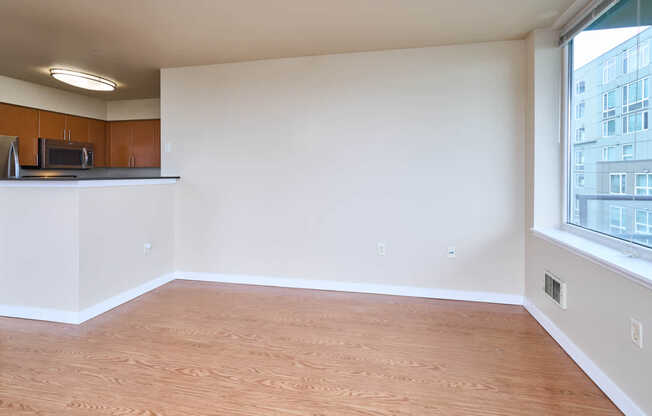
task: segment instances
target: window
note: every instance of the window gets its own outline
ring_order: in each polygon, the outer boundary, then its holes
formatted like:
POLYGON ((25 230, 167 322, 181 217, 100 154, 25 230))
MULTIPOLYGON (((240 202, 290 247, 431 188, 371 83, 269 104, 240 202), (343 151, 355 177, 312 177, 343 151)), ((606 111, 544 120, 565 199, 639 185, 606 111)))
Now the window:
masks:
POLYGON ((638 234, 652 234, 652 211, 645 209, 635 209, 635 232, 638 234))
POLYGON ((626 189, 627 173, 610 173, 609 190, 610 194, 626 194, 626 189))
POLYGON ((615 116, 615 112, 616 102, 615 104, 616 96, 616 91, 615 89, 603 94, 602 104, 603 108, 603 119, 611 118, 615 116))
POLYGON ((615 58, 611 58, 606 61, 603 67, 603 84, 607 84, 616 78, 616 58, 614 57, 615 58))
POLYGON ((619 206, 609 206, 609 229, 610 233, 617 234, 621 234, 625 232, 624 212, 624 208, 619 206))
POLYGON ((639 131, 648 130, 648 111, 644 111, 637 113, 631 114, 623 117, 623 134, 627 134, 634 133, 639 131))
POLYGON ((630 73, 635 71, 648 65, 649 63, 649 43, 646 41, 630 48, 625 52, 623 54, 623 73, 630 73))
POLYGON ((618 147, 616 146, 607 146, 602 148, 602 161, 614 161, 619 160, 618 153, 618 147))
POLYGON ((652 174, 646 174, 636 174, 635 181, 635 195, 652 195, 652 174))
POLYGON ((576 160, 575 158, 576 170, 579 171, 583 171, 584 169, 584 152, 582 151, 576 151, 576 160))
POLYGON ((576 107, 576 117, 577 119, 581 119, 584 117, 585 109, 585 103, 583 102, 581 103, 579 103, 576 107))
POLYGON ((602 124, 602 137, 610 137, 615 135, 616 133, 616 121, 617 120, 613 119, 611 120, 603 121, 602 124))
POLYGON ((633 154, 633 145, 631 144, 626 144, 628 145, 623 145, 622 152, 622 160, 632 160, 634 159, 633 154))
POLYGON ((652 128, 650 124, 652 76, 652 8, 642 7, 652 1, 632 0, 620 0, 605 12, 603 2, 596 1, 576 18, 590 20, 584 30, 571 29, 562 35, 562 42, 569 40, 563 78, 567 84, 562 124, 567 135, 565 139, 565 176, 564 220, 575 227, 566 227, 604 244, 613 244, 614 239, 605 239, 604 234, 649 248, 637 253, 652 261, 652 128))
POLYGON ((643 78, 645 79, 638 80, 624 86, 623 89, 623 105, 622 112, 625 113, 639 110, 643 108, 647 108, 649 103, 649 78, 643 78))

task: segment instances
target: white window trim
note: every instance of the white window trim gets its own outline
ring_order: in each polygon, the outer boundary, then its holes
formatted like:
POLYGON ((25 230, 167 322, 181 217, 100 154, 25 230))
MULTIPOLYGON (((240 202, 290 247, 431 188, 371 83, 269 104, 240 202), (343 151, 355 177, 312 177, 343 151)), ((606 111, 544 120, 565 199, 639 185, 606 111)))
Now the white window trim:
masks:
POLYGON ((616 115, 615 116, 616 104, 612 107, 607 107, 608 105, 608 96, 610 93, 614 93, 614 102, 617 95, 617 88, 608 91, 602 94, 602 105, 603 119, 607 119, 607 118, 611 119, 615 117, 616 115), (614 111, 614 115, 610 117, 605 117, 605 113, 611 112, 609 111, 614 111))
POLYGON ((625 113, 622 117, 623 131, 626 124, 627 124, 628 128, 628 132, 623 132, 623 135, 627 135, 634 134, 639 132, 646 131, 649 129, 649 110, 644 110, 642 111, 625 113), (627 119, 627 122, 624 120, 629 118, 627 117, 638 115, 636 114, 641 114, 642 119, 641 122, 642 129, 640 130, 629 130, 629 123, 627 119), (648 126, 647 129, 644 125, 644 114, 648 112, 648 126))
POLYGON ((648 107, 644 107, 643 104, 645 101, 649 101, 649 90, 650 86, 649 81, 649 77, 644 77, 628 83, 623 86, 623 91, 621 95, 622 101, 622 108, 621 108, 623 116, 626 114, 630 114, 634 113, 638 111, 644 110, 648 107), (642 96, 640 100, 631 103, 627 102, 624 98, 626 92, 629 100, 628 86, 641 82, 641 89, 645 92, 644 84, 647 79, 648 81, 648 87, 647 96, 642 96), (641 103, 641 108, 633 111, 629 111, 628 108, 639 103, 641 103))
POLYGON ((616 136, 617 130, 616 122, 615 118, 610 118, 610 119, 602 121, 602 137, 611 137, 616 136), (608 133, 608 126, 606 130, 604 126, 607 126, 609 122, 613 122, 614 124, 614 134, 610 135, 606 134, 605 131, 608 133))
POLYGON ((575 82, 575 91, 577 95, 582 95, 585 93, 586 89, 586 84, 584 80, 580 80, 575 82), (584 91, 580 92, 579 89, 580 84, 581 84, 584 83, 584 91))
POLYGON ((576 120, 580 120, 583 119, 586 111, 586 106, 585 102, 581 102, 577 104, 576 103, 575 114, 576 120), (583 106, 584 109, 580 116, 580 114, 579 109, 583 106))
POLYGON ((639 225, 646 227, 647 231, 641 234, 649 235, 652 234, 650 230, 652 226, 649 220, 652 213, 652 211, 648 209, 635 208, 634 217, 634 233, 639 233, 638 228, 639 225), (642 211, 646 214, 646 223, 639 223, 638 220, 638 213, 642 211))
POLYGON ((627 173, 623 172, 615 172, 609 174, 609 194, 614 195, 625 195, 627 190, 627 173), (611 191, 611 178, 614 176, 625 177, 625 186, 623 190, 622 184, 622 180, 619 180, 619 188, 621 192, 616 193, 611 191))
POLYGON ((652 194, 649 190, 652 190, 652 185, 650 182, 650 176, 652 176, 652 173, 636 173, 634 177, 634 196, 639 195, 652 195, 652 194), (637 176, 646 176, 646 186, 642 187, 643 186, 638 186, 637 176), (644 194, 639 194, 636 192, 640 189, 643 189, 647 192, 644 194))
POLYGON ((603 66, 603 84, 607 84, 611 82, 613 79, 608 76, 610 67, 613 67, 615 73, 616 70, 617 72, 617 57, 613 57, 606 60, 603 66))
POLYGON ((624 212, 625 208, 621 206, 611 205, 608 206, 609 214, 608 212, 609 226, 610 231, 611 233, 612 229, 616 229, 620 231, 620 233, 624 233, 626 230, 626 226, 624 223, 624 212), (611 210, 616 208, 619 212, 619 224, 621 225, 616 226, 612 225, 611 222, 611 210))
POLYGON ((616 159, 612 160, 609 160, 608 156, 609 154, 609 149, 615 148, 617 152, 618 146, 616 145, 610 145, 608 146, 604 146, 602 149, 601 157, 601 161, 617 161, 616 159))
POLYGON ((622 147, 621 156, 621 160, 625 161, 626 160, 633 160, 634 158, 634 148, 633 144, 623 144, 622 147), (628 145, 629 146, 632 148, 632 153, 628 155, 632 158, 630 159, 625 159, 625 149, 628 145))

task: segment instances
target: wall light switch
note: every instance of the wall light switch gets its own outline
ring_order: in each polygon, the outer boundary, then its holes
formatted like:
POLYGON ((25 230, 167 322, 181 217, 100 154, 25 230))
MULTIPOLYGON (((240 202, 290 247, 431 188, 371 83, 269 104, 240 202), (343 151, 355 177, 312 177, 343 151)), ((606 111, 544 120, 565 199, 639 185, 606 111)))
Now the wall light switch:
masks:
POLYGON ((449 258, 455 258, 456 256, 456 247, 452 246, 450 247, 448 247, 448 249, 447 254, 449 258))
POLYGON ((152 247, 151 243, 145 243, 144 246, 144 253, 146 256, 150 254, 151 252, 152 247))
POLYGON ((165 145, 165 153, 171 153, 172 151, 172 143, 170 142, 166 142, 165 145))

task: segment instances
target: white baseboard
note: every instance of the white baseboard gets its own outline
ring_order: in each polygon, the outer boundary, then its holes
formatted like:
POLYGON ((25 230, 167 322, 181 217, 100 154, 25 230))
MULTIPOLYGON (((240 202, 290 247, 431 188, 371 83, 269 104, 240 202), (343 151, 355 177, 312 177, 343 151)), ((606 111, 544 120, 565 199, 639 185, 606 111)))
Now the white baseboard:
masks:
POLYGON ((110 310, 175 279, 174 274, 168 274, 146 282, 141 285, 118 294, 90 307, 84 309, 80 311, 71 311, 43 308, 29 307, 6 305, 0 305, 0 316, 48 321, 55 322, 73 324, 80 324, 92 318, 110 310))
POLYGON ((106 300, 79 311, 77 315, 78 323, 82 323, 133 299, 161 286, 175 279, 174 274, 167 274, 149 281, 136 287, 120 293, 106 300))
POLYGON ((626 393, 619 388, 580 348, 575 345, 567 335, 553 323, 553 321, 549 318, 528 299, 525 299, 524 306, 527 310, 579 366, 624 414, 630 416, 645 416, 645 414, 626 393))
POLYGON ((232 283, 269 286, 325 290, 377 294, 405 296, 494 303, 517 305, 523 305, 523 295, 487 292, 464 291, 407 286, 366 283, 358 283, 324 280, 299 279, 250 275, 223 274, 215 273, 176 272, 175 278, 180 279, 227 283, 232 283))
POLYGON ((72 324, 78 324, 77 312, 73 311, 68 311, 56 309, 18 306, 10 305, 0 305, 0 316, 15 318, 38 320, 72 324))

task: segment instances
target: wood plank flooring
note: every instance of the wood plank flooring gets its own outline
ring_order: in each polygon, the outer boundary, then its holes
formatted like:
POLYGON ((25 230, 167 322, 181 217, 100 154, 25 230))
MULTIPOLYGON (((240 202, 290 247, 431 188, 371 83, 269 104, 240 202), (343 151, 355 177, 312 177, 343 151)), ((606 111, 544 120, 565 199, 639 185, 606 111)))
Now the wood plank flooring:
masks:
POLYGON ((79 326, 6 318, 0 318, 0 415, 319 415, 606 415, 621 414, 522 307, 402 297, 184 281, 174 281, 79 326))

